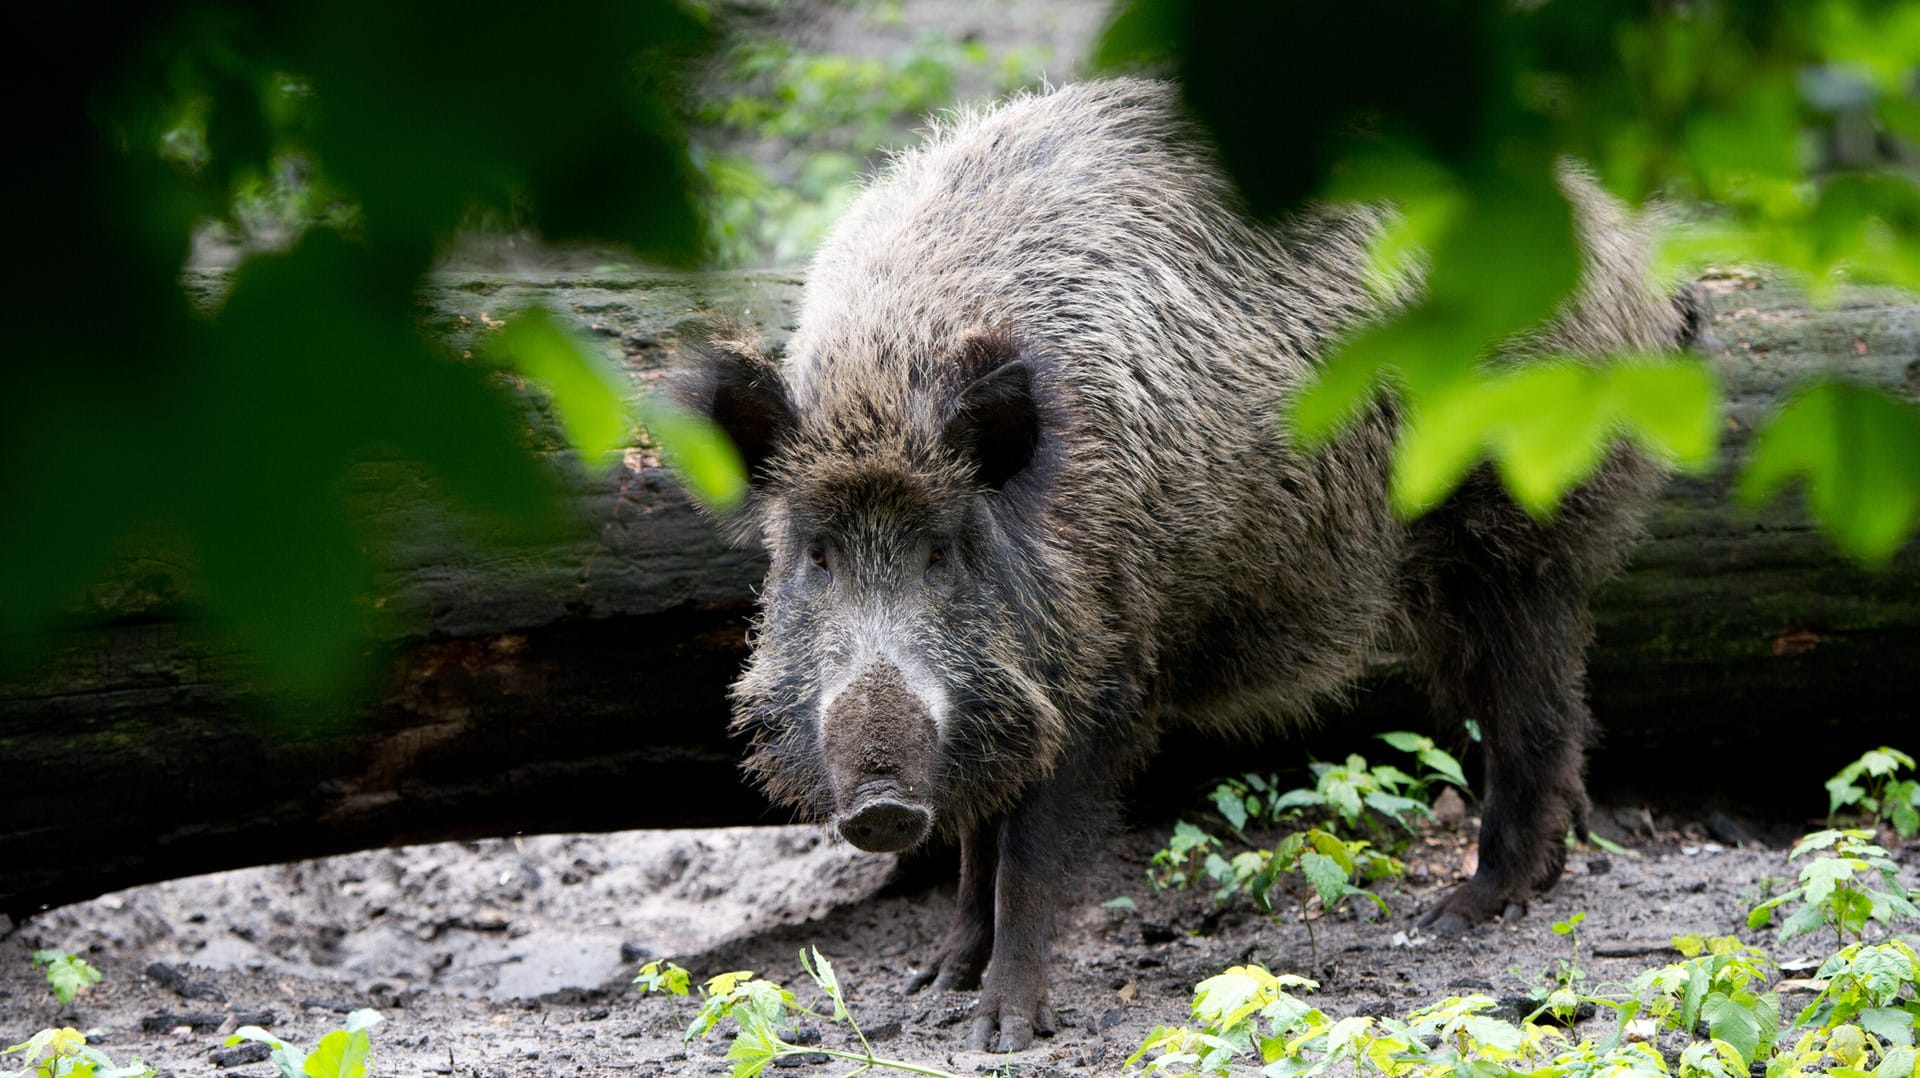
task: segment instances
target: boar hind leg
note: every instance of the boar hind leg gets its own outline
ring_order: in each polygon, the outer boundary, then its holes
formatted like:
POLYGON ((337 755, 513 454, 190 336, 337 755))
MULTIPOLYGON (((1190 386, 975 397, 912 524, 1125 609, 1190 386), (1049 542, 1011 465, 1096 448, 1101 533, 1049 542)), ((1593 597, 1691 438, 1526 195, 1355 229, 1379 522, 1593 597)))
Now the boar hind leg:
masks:
POLYGON ((977 988, 993 946, 995 892, 1001 825, 998 819, 976 825, 960 842, 960 876, 956 892, 954 921, 934 960, 908 983, 909 993, 931 986, 939 990, 977 988))
POLYGON ((1553 885, 1565 864, 1567 830, 1585 831, 1587 803, 1583 778, 1585 751, 1594 726, 1583 697, 1584 654, 1590 635, 1584 589, 1574 574, 1554 571, 1551 562, 1529 566, 1453 564, 1442 576, 1436 590, 1440 603, 1423 629, 1417 655, 1439 713, 1479 721, 1485 738, 1485 776, 1477 874, 1428 911, 1420 923, 1448 935, 1496 916, 1522 912, 1535 890, 1553 885))

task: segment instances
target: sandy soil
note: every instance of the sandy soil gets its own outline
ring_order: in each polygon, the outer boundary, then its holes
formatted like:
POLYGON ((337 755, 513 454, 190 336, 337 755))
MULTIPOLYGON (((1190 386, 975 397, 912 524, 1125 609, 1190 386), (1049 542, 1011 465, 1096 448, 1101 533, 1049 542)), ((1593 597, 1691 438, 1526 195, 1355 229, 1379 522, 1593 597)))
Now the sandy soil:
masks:
MULTIPOLYGON (((1381 888, 1394 912, 1381 924, 1341 915, 1317 924, 1317 963, 1304 926, 1190 892, 1153 892, 1144 867, 1168 832, 1164 824, 1116 835, 1063 912, 1052 970, 1061 1031, 1011 1058, 963 1052, 972 993, 905 996, 901 987, 945 927, 952 905, 945 887, 891 882, 893 859, 864 856, 803 827, 560 836, 414 847, 225 873, 134 889, 36 916, 0 940, 0 1037, 13 1044, 48 1024, 82 1027, 117 1059, 137 1055, 167 1074, 267 1076, 272 1064, 223 1054, 222 1033, 255 1022, 296 1043, 310 1043, 355 1007, 379 1007, 387 1021, 375 1030, 374 1073, 385 1075, 725 1074, 723 1039, 681 1043, 691 1003, 639 995, 626 981, 648 956, 672 957, 700 976, 751 968, 818 999, 798 967, 797 950, 812 944, 834 959, 878 1052, 967 1073, 1015 1062, 1021 1075, 1113 1075, 1153 1025, 1183 1020, 1192 984, 1230 965, 1250 961, 1320 977, 1319 1005, 1330 1012, 1383 1013, 1470 991, 1523 996, 1568 947, 1550 922, 1583 910, 1585 947, 1630 955, 1586 961, 1595 982, 1622 981, 1669 958, 1658 953, 1670 934, 1734 932, 1764 881, 1789 874, 1779 847, 1728 842, 1766 829, 1716 816, 1713 828, 1621 807, 1602 813, 1605 829, 1635 846, 1632 857, 1577 851, 1561 884, 1513 924, 1494 924, 1456 941, 1425 938, 1412 927, 1419 910, 1470 862, 1473 820, 1428 831, 1409 851, 1409 878, 1381 888), (41 946, 80 952, 105 973, 104 982, 61 1007, 28 959, 41 946), (1120 895, 1134 899, 1133 909, 1102 906, 1120 895)), ((1818 941, 1772 949, 1778 959, 1817 951, 1818 941)), ((846 1064, 818 1064, 800 1070, 838 1076, 846 1064)))

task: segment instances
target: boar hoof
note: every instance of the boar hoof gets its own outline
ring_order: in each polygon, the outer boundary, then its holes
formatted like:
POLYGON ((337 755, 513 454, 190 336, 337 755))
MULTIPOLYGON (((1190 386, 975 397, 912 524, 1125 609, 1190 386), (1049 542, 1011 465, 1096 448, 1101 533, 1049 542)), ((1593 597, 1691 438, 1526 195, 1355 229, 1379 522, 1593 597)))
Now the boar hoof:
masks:
POLYGON ((840 836, 859 849, 874 853, 902 852, 917 846, 931 829, 932 815, 928 809, 887 798, 877 798, 866 802, 838 823, 840 836))
POLYGON ((990 939, 981 933, 956 929, 938 956, 908 982, 907 989, 909 995, 930 988, 938 991, 977 989, 990 954, 990 939))
POLYGON ((1017 1001, 992 990, 983 990, 974 1014, 969 1046, 973 1051, 1009 1053, 1020 1051, 1030 1047, 1036 1035, 1052 1035, 1057 1025, 1052 1009, 1045 998, 1030 1002, 1017 1001))
POLYGON ((1475 886, 1481 882, 1476 878, 1458 887, 1420 918, 1418 927, 1429 930, 1436 936, 1449 937, 1461 935, 1472 926, 1484 923, 1497 916, 1507 921, 1515 920, 1526 912, 1525 901, 1511 899, 1493 887, 1475 886))

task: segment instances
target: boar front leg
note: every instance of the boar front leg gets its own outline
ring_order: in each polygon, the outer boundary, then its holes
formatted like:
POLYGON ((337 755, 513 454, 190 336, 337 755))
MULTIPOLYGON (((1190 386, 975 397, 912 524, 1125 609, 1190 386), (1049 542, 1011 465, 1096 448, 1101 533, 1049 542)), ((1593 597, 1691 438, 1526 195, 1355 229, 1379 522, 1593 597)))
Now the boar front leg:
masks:
POLYGON ((969 990, 978 987, 993 947, 996 880, 1002 822, 998 818, 977 824, 960 842, 960 876, 955 898, 954 922, 933 961, 909 982, 908 992, 916 992, 930 986, 938 990, 957 989, 969 990))
POLYGON ((1056 1024, 1049 997, 1049 955, 1055 907, 1066 880, 1069 835, 1065 823, 1072 811, 1067 793, 1075 784, 1062 774, 1029 790, 1001 828, 993 896, 993 935, 990 960, 983 975, 971 1029, 970 1046, 977 1051, 1015 1052, 1030 1046, 1036 1034, 1052 1034, 1056 1024))

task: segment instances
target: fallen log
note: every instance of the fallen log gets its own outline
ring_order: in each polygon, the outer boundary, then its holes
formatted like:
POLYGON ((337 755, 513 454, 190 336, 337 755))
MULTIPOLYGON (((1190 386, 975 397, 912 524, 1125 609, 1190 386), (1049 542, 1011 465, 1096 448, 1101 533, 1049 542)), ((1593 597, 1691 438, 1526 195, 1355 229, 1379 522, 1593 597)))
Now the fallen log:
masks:
MULTIPOLYGON (((158 878, 409 842, 515 833, 782 822, 785 818, 740 782, 726 732, 725 688, 740 660, 759 557, 725 548, 644 446, 605 474, 571 470, 569 500, 585 525, 546 542, 487 535, 416 491, 425 481, 400 464, 369 463, 355 483, 390 523, 374 604, 392 614, 379 644, 391 673, 360 707, 326 721, 288 719, 248 688, 246 657, 199 625, 172 565, 130 562, 30 669, 0 680, 0 913, 16 915, 158 878)), ((1796 497, 1749 512, 1730 503, 1732 469, 1756 424, 1805 376, 1830 372, 1920 398, 1920 305, 1905 295, 1859 291, 1835 308, 1813 312, 1793 291, 1737 275, 1705 283, 1715 307, 1711 354, 1729 400, 1723 467, 1711 475, 1671 482, 1630 572, 1599 596, 1590 696, 1608 735, 1592 759, 1593 786, 1623 796, 1680 783, 1697 796, 1787 800, 1796 812, 1818 811, 1822 778, 1867 746, 1907 739, 1916 712, 1910 678, 1920 661, 1920 549, 1911 543, 1882 574, 1847 565, 1809 525, 1796 497)), ((443 277, 423 295, 427 322, 462 348, 511 307, 542 301, 615 344, 637 395, 671 363, 676 344, 716 314, 752 321, 782 339, 798 285, 789 273, 700 276, 443 277)), ((1343 716, 1250 753, 1198 740, 1175 740, 1140 788, 1139 811, 1189 803, 1194 782, 1251 767, 1289 767, 1361 744, 1369 732, 1426 725, 1425 707, 1387 656, 1343 716)))

